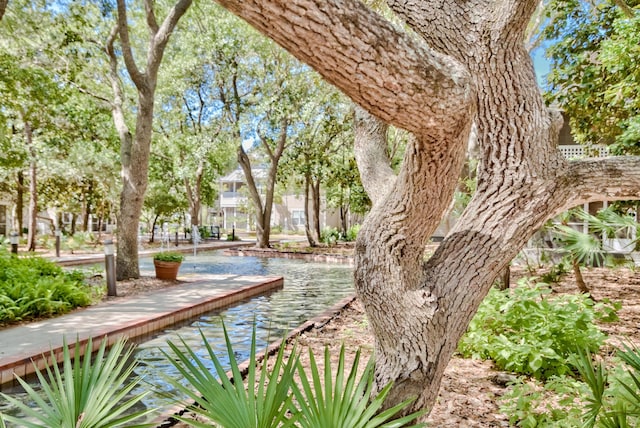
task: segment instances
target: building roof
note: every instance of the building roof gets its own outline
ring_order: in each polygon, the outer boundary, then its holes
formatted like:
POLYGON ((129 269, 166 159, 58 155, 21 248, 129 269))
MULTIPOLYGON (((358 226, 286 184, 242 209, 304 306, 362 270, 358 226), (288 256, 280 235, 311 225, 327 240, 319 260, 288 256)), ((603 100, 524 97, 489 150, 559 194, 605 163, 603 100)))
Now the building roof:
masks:
MULTIPOLYGON (((220 182, 240 182, 244 183, 246 181, 244 173, 241 168, 238 168, 232 172, 224 177, 220 178, 220 182)), ((267 170, 264 168, 252 168, 252 174, 255 180, 262 180, 267 178, 267 170)))

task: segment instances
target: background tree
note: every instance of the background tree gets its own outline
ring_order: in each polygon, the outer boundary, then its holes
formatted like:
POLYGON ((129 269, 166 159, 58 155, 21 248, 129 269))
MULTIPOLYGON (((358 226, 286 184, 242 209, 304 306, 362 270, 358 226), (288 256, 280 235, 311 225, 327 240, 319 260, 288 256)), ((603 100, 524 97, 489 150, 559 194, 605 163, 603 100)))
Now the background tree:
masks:
POLYGON ((387 405, 417 395, 416 407, 430 408, 437 396, 442 374, 473 314, 498 275, 539 227, 549 218, 573 206, 598 199, 630 199, 640 195, 640 159, 623 157, 566 161, 556 147, 562 122, 559 115, 544 105, 525 43, 525 33, 539 2, 533 0, 458 2, 386 2, 397 16, 416 33, 408 34, 356 0, 301 0, 294 3, 284 0, 217 0, 309 64, 363 108, 356 113, 356 147, 364 185, 374 205, 360 231, 356 245, 355 285, 375 335, 376 384, 379 388, 394 380, 387 405), (424 262, 424 248, 450 205, 465 159, 472 122, 476 125, 480 157, 477 173, 477 190, 460 219, 430 259, 424 262), (407 130, 412 134, 398 175, 390 167, 381 120, 407 130))
MULTIPOLYGON (((53 22, 52 14, 37 2, 33 4, 16 2, 10 12, 5 18, 0 29, 0 55, 4 66, 0 71, 0 103, 6 123, 11 123, 12 134, 22 133, 22 143, 28 158, 29 211, 27 247, 30 251, 35 250, 37 229, 38 201, 38 163, 42 144, 55 140, 55 134, 49 131, 55 128, 56 111, 66 98, 65 88, 56 81, 56 70, 61 66, 53 52, 58 46, 55 36, 55 31, 50 31, 49 25, 53 22)), ((22 192, 22 174, 19 174, 18 192, 22 192)))
POLYGON ((106 42, 106 48, 110 62, 110 80, 113 91, 112 108, 113 119, 120 139, 120 153, 122 186, 118 219, 116 275, 118 280, 139 277, 138 248, 138 232, 144 197, 148 181, 148 170, 153 121, 155 95, 158 73, 166 45, 178 21, 190 6, 192 0, 179 0, 166 13, 164 20, 159 24, 156 16, 158 7, 154 1, 144 0, 144 14, 148 32, 147 47, 140 50, 145 51, 144 69, 140 69, 138 65, 142 56, 139 50, 137 60, 131 40, 127 6, 125 0, 118 0, 116 22, 106 42), (118 67, 118 57, 115 46, 116 39, 119 39, 122 56, 128 75, 136 88, 137 96, 135 127, 133 135, 127 122, 124 107, 124 93, 118 67))
POLYGON ((325 184, 330 173, 335 155, 342 145, 352 134, 352 118, 350 106, 337 91, 318 79, 316 86, 317 93, 305 106, 303 126, 297 136, 292 142, 290 150, 286 153, 280 175, 283 182, 292 181, 293 177, 297 177, 296 181, 303 190, 304 196, 305 233, 310 246, 315 246, 319 243, 321 235, 320 224, 321 196, 321 186, 325 184))
POLYGON ((168 48, 169 61, 160 76, 158 99, 161 107, 156 124, 157 144, 153 151, 155 155, 172 161, 171 169, 173 176, 180 181, 189 204, 191 225, 200 225, 202 205, 213 206, 217 195, 217 178, 231 169, 235 145, 223 107, 224 102, 226 70, 222 70, 218 64, 222 57, 218 49, 223 49, 225 36, 232 30, 228 26, 229 14, 217 6, 208 3, 202 5, 182 21, 182 28, 174 34, 173 44, 168 48))
POLYGON ((610 3, 597 3, 561 0, 552 0, 546 8, 549 19, 543 34, 550 45, 546 52, 551 61, 551 70, 547 77, 549 83, 548 100, 563 109, 567 114, 573 135, 577 142, 589 145, 600 144, 611 145, 612 152, 618 154, 640 154, 640 101, 636 93, 640 71, 637 65, 640 60, 640 15, 637 10, 639 2, 622 0, 610 3))

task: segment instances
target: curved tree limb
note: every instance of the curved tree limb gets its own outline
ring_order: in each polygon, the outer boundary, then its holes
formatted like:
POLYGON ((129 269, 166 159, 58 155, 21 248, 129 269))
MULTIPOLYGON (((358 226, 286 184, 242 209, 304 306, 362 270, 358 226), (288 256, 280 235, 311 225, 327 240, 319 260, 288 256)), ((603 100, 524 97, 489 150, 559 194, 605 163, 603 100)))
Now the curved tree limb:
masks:
POLYGON ((153 77, 155 85, 155 77, 157 74, 162 58, 168 40, 179 20, 189 8, 193 0, 179 0, 171 9, 158 29, 151 41, 150 44, 147 60, 147 74, 153 77))
POLYGON ((354 126, 355 132, 354 151, 363 186, 373 204, 379 203, 391 189, 395 182, 396 176, 390 165, 390 161, 387 151, 387 125, 361 108, 356 106, 355 111, 355 121, 354 126))
POLYGON ((117 14, 118 32, 122 47, 122 52, 126 68, 132 80, 138 89, 142 89, 146 87, 146 80, 144 75, 138 68, 135 62, 132 51, 129 35, 126 6, 125 0, 117 0, 117 6, 118 16, 117 14))
POLYGON ((624 157, 614 157, 591 159, 585 159, 570 161, 565 177, 567 184, 571 189, 572 194, 563 210, 583 203, 606 200, 610 201, 636 199, 640 199, 640 156, 626 156, 624 157))
POLYGON ((145 13, 148 27, 152 37, 157 33, 159 28, 157 23, 153 6, 154 1, 150 0, 145 0, 144 3, 145 13))
POLYGON ((453 58, 433 51, 420 41, 397 30, 386 20, 356 0, 277 0, 266 2, 258 0, 217 0, 220 4, 245 20, 278 43, 298 58, 311 66, 327 80, 335 85, 366 110, 386 122, 408 130, 415 134, 441 139, 442 129, 458 128, 466 123, 473 95, 467 71, 453 58), (394 49, 384 49, 390 44, 394 49))

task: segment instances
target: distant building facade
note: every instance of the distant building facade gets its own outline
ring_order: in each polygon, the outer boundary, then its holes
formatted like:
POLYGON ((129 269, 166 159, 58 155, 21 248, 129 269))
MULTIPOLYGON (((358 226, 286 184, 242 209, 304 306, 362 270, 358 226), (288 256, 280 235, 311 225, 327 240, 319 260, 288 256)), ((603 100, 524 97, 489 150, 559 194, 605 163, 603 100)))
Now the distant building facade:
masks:
MULTIPOLYGON (((220 211, 220 226, 224 229, 229 229, 233 227, 250 231, 255 229, 255 218, 254 209, 249 197, 245 176, 243 170, 239 168, 220 179, 219 205, 220 211)), ((285 232, 303 232, 306 220, 304 206, 304 196, 293 192, 281 192, 275 194, 270 223, 272 227, 276 227, 285 232)), ((321 229, 328 226, 335 227, 339 224, 338 216, 332 211, 326 209, 326 205, 321 202, 320 219, 321 229)), ((264 199, 265 191, 264 183, 267 177, 266 169, 257 168, 252 171, 259 193, 264 199)))

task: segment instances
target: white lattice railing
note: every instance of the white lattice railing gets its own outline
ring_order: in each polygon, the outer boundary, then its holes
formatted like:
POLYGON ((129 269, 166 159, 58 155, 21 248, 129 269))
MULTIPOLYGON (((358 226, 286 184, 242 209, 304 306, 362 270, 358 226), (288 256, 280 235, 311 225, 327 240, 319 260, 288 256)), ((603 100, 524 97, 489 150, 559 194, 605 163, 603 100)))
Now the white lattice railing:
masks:
POLYGON ((595 146, 591 148, 588 153, 583 146, 579 145, 561 145, 557 147, 567 159, 570 159, 586 157, 605 157, 609 155, 608 147, 604 146, 595 146))

